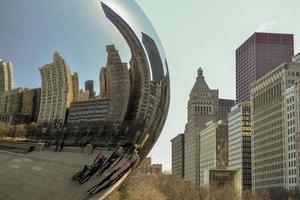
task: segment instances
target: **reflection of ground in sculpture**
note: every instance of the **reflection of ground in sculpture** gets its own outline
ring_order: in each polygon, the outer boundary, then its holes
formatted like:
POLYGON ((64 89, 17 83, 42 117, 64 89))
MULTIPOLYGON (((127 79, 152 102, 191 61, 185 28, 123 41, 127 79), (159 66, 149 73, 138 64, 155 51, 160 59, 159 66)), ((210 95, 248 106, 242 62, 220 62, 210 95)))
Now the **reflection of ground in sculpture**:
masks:
MULTIPOLYGON (((73 200, 86 198, 88 195, 87 190, 98 184, 114 170, 109 168, 101 177, 94 176, 88 181, 82 185, 72 180, 72 176, 77 172, 81 170, 86 163, 93 163, 98 151, 95 151, 92 156, 87 156, 87 153, 82 153, 79 149, 77 153, 75 147, 71 152, 66 149, 62 152, 46 151, 34 152, 27 154, 21 154, 4 151, 0 151, 0 199, 13 199, 17 200, 22 199, 26 200, 45 199, 57 200, 60 199, 73 200)), ((126 160, 118 163, 118 165, 114 168, 117 169, 125 164, 126 160)), ((106 193, 112 188, 108 188, 98 192, 106 193)), ((103 151, 103 152, 107 156, 113 152, 103 151)), ((118 175, 117 171, 114 176, 116 177, 123 171, 120 171, 118 175)))
POLYGON ((93 177, 97 176, 99 182, 88 190, 89 195, 88 198, 91 198, 99 193, 104 193, 112 187, 124 177, 128 175, 134 167, 139 161, 139 156, 137 155, 137 151, 132 148, 128 149, 120 147, 119 149, 114 152, 110 155, 105 155, 99 152, 96 158, 91 166, 84 166, 84 168, 73 176, 73 180, 78 182, 79 184, 83 184, 93 177), (130 154, 125 154, 133 150, 134 152, 130 154))

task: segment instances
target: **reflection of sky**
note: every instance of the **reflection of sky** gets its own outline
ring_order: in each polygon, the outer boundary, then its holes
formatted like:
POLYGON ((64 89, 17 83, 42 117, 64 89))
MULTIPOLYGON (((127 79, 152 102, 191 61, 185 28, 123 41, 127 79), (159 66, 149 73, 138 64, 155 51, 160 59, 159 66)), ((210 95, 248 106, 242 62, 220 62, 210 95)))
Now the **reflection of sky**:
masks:
MULTIPOLYGON (((132 0, 101 0, 110 7, 122 17, 131 27, 135 32, 140 39, 141 42, 142 40, 142 35, 141 33, 143 32, 150 36, 155 41, 158 48, 162 57, 162 61, 164 64, 165 59, 166 59, 164 51, 158 36, 150 21, 145 17, 144 13, 136 3, 132 0)), ((163 70, 166 71, 166 68, 163 70)))
MULTIPOLYGON (((15 70, 15 78, 16 86, 21 87, 40 87, 40 76, 38 68, 48 63, 52 62, 52 56, 55 51, 60 52, 70 66, 72 72, 79 72, 79 76, 82 88, 85 80, 91 79, 95 81, 95 86, 97 93, 99 90, 99 75, 100 67, 104 66, 106 62, 105 44, 116 44, 116 48, 119 50, 124 62, 128 62, 130 57, 128 48, 120 34, 114 26, 104 17, 102 9, 100 5, 100 0, 91 0, 87 1, 83 0, 28 0, 24 1, 12 0, 2 0, 0 8, 0 59, 7 60, 13 62, 15 70)), ((158 41, 157 36, 151 25, 135 2, 131 0, 108 0, 108 2, 104 1, 121 15, 133 28, 139 32, 145 32, 158 41)), ((160 47, 160 41, 156 44, 160 47)), ((137 36, 141 37, 141 33, 137 36)))
POLYGON ((98 0, 91 0, 87 1, 81 0, 66 0, 62 1, 58 0, 28 0, 24 1, 12 0, 2 0, 0 8, 0 59, 7 60, 13 62, 15 70, 15 81, 17 86, 37 87, 40 86, 40 76, 38 68, 52 61, 52 55, 56 51, 62 54, 71 67, 72 72, 79 72, 81 87, 83 87, 83 81, 91 79, 96 81, 95 87, 98 92, 99 86, 99 75, 100 67, 105 65, 106 59, 105 45, 110 44, 116 44, 117 49, 119 50, 124 62, 128 62, 129 56, 128 48, 124 41, 116 30, 106 19, 103 14, 98 0))

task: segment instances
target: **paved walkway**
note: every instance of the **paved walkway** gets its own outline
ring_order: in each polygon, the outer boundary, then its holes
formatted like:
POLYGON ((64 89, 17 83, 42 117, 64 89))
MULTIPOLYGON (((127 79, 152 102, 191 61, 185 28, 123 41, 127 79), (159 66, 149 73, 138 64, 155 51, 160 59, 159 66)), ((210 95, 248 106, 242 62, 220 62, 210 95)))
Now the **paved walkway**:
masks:
POLYGON ((34 152, 27 154, 22 154, 3 151, 0 150, 0 199, 9 200, 58 200, 69 200, 84 199, 87 195, 86 191, 91 187, 100 181, 98 177, 92 177, 90 181, 80 186, 76 181, 72 181, 71 179, 74 174, 82 169, 84 165, 93 163, 96 152, 93 156, 88 156, 87 153, 77 152, 58 152, 48 151, 34 152))

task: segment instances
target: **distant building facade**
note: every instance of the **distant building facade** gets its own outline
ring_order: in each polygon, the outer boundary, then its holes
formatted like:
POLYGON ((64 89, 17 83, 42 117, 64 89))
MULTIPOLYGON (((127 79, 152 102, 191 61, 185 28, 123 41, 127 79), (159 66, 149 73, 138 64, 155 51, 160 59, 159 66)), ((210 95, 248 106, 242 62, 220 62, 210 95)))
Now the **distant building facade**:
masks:
POLYGON ((292 191, 300 184, 296 177, 299 177, 299 172, 296 160, 297 151, 296 136, 298 136, 295 117, 297 112, 293 111, 296 107, 295 96, 295 92, 291 89, 300 78, 300 59, 294 57, 292 62, 282 64, 264 76, 253 84, 251 88, 252 134, 252 178, 252 187, 254 191, 271 190, 287 190, 292 191))
MULTIPOLYGON (((290 135, 288 139, 287 137, 288 143, 290 147, 289 158, 294 160, 289 161, 289 165, 294 167, 293 168, 294 172, 292 173, 290 172, 291 175, 294 175, 294 179, 293 184, 294 188, 292 189, 295 189, 295 184, 297 190, 300 191, 300 80, 299 80, 295 82, 294 91, 294 102, 295 108, 293 109, 288 109, 291 111, 295 110, 295 114, 291 112, 287 114, 289 115, 289 117, 293 116, 295 122, 295 133, 291 134, 291 129, 293 133, 294 132, 291 127, 287 127, 289 131, 290 129, 290 135), (292 165, 292 161, 294 162, 292 165)), ((300 57, 298 57, 299 61, 294 60, 294 62, 300 62, 300 57)), ((292 127, 294 124, 290 123, 292 127)))
POLYGON ((73 95, 73 99, 74 101, 78 100, 79 94, 79 78, 78 73, 74 73, 73 75, 72 73, 72 83, 73 95))
POLYGON ((81 101, 76 101, 71 103, 68 119, 68 123, 78 123, 83 122, 100 121, 104 121, 107 119, 107 115, 109 110, 109 104, 110 100, 108 99, 93 99, 95 100, 81 101))
POLYGON ((56 119, 62 119, 64 123, 65 121, 67 110, 70 106, 70 105, 73 100, 73 91, 71 71, 69 66, 60 54, 55 53, 53 57, 53 62, 44 66, 40 68, 40 73, 42 78, 41 97, 40 111, 39 112, 38 123, 42 124, 43 123, 47 123, 52 122, 56 119))
POLYGON ((22 94, 21 107, 21 114, 28 119, 28 122, 37 122, 39 113, 41 97, 41 88, 36 88, 38 89, 29 89, 25 90, 22 94))
POLYGON ((199 140, 199 132, 206 128, 206 122, 212 121, 216 121, 218 116, 218 90, 211 90, 208 86, 204 78, 203 71, 200 67, 198 70, 198 75, 195 83, 191 91, 190 96, 188 103, 188 121, 186 127, 185 133, 184 156, 184 178, 185 180, 198 185, 200 184, 199 167, 200 156, 199 151, 200 151, 199 140))
POLYGON ((14 75, 13 64, 10 62, 0 60, 0 92, 10 91, 10 90, 14 89, 14 75))
POLYGON ((108 91, 106 83, 107 82, 106 77, 106 67, 102 67, 100 71, 99 79, 100 85, 100 97, 105 98, 107 95, 107 89, 108 91))
POLYGON ((219 99, 218 107, 219 105, 218 112, 218 121, 220 120, 224 121, 228 121, 228 114, 231 110, 231 108, 235 105, 235 101, 234 100, 226 99, 219 99))
POLYGON ((237 103, 239 103, 250 99, 250 88, 251 84, 266 74, 271 71, 279 65, 286 61, 290 61, 292 56, 294 55, 294 39, 293 35, 289 34, 260 33, 254 33, 251 37, 244 42, 236 51, 236 99, 237 103))
POLYGON ((86 82, 85 80, 84 87, 85 91, 89 91, 89 98, 91 99, 95 97, 94 85, 94 81, 92 80, 87 80, 86 82))
POLYGON ((172 174, 173 174, 183 179, 184 177, 184 143, 185 145, 184 138, 184 134, 179 134, 171 140, 172 146, 172 174))
POLYGON ((211 122, 207 123, 207 127, 199 133, 200 137, 200 160, 199 177, 200 185, 204 185, 204 171, 212 169, 227 169, 228 165, 228 127, 226 123, 220 121, 217 123, 211 122))
POLYGON ((240 183, 242 184, 241 187, 244 190, 251 190, 252 186, 252 182, 251 159, 251 106, 250 101, 245 101, 233 107, 231 111, 228 116, 228 170, 241 170, 241 178, 240 183))
POLYGON ((24 118, 21 114, 21 112, 22 93, 24 90, 24 88, 18 88, 4 92, 0 92, 0 121, 3 122, 13 125, 24 123, 24 118))
POLYGON ((88 101, 90 98, 89 91, 84 91, 81 89, 78 94, 77 100, 75 101, 88 101))
POLYGON ((152 160, 151 157, 146 157, 141 163, 135 171, 135 175, 139 176, 144 175, 158 175, 162 174, 162 164, 152 164, 152 160))
POLYGON ((299 120, 299 110, 298 111, 299 105, 299 83, 299 79, 295 85, 287 89, 285 95, 285 106, 284 108, 285 114, 284 118, 286 122, 285 125, 285 130, 287 130, 287 136, 284 141, 285 145, 285 152, 287 152, 286 163, 286 172, 285 170, 286 178, 286 182, 285 189, 291 191, 295 191, 300 189, 299 179, 300 179, 299 167, 300 165, 298 156, 297 156, 300 152, 297 148, 297 143, 296 136, 299 137, 297 132, 299 125, 296 124, 299 120))
POLYGON ((152 174, 157 175, 159 175, 163 173, 162 164, 152 164, 151 169, 152 167, 152 174))

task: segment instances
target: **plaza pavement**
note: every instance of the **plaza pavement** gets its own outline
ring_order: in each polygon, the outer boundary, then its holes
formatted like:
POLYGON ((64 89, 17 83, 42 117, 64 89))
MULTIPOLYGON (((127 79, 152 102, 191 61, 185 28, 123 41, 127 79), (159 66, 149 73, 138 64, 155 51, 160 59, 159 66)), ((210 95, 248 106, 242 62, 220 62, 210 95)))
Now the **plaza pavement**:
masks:
POLYGON ((90 156, 87 153, 70 151, 63 152, 45 151, 38 151, 26 154, 15 153, 6 151, 0 151, 0 199, 7 200, 69 200, 84 199, 88 195, 86 191, 100 181, 98 177, 92 177, 90 181, 82 185, 78 184, 78 182, 71 180, 73 175, 82 169, 84 165, 93 163, 96 153, 90 156))

